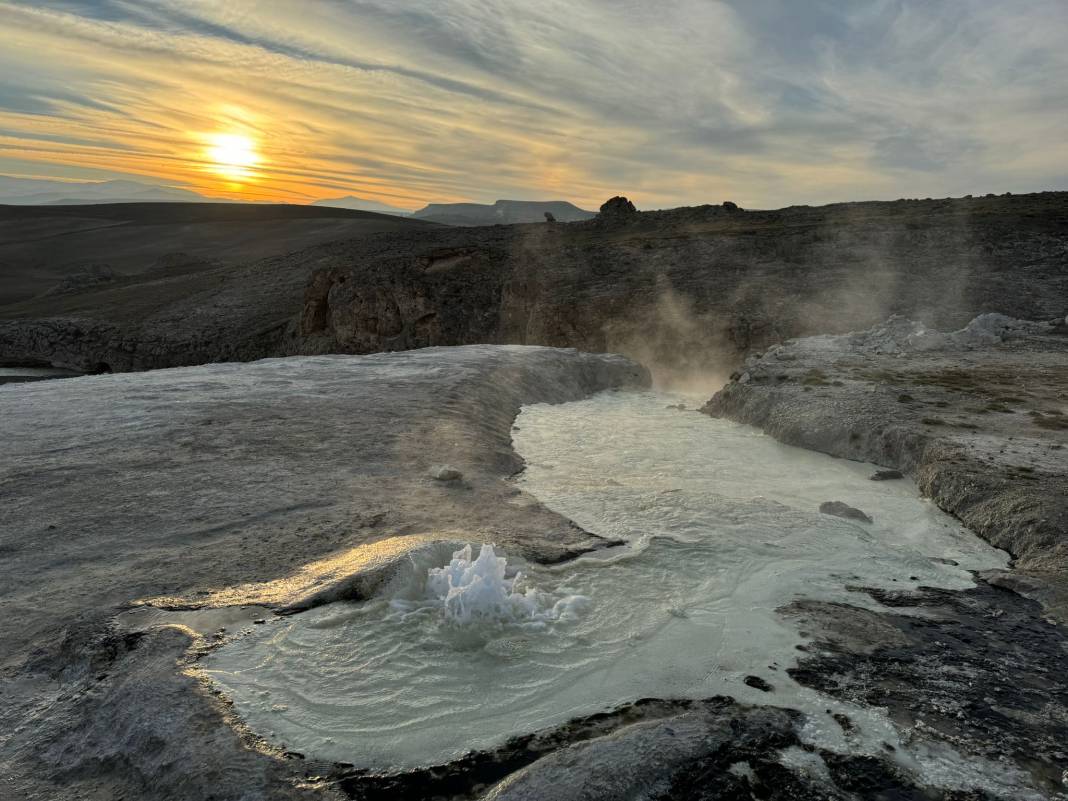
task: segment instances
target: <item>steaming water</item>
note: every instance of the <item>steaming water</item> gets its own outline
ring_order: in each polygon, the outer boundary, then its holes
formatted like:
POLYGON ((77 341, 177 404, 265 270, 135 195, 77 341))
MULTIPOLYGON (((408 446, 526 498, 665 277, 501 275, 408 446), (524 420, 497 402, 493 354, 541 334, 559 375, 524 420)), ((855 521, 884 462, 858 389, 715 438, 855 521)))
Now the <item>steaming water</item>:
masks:
MULTIPOLYGON (((447 762, 468 750, 495 747, 511 737, 643 697, 702 697, 725 693, 745 701, 795 707, 809 714, 805 737, 829 748, 874 752, 884 741, 902 745, 882 712, 846 707, 794 684, 785 673, 804 638, 775 609, 800 597, 875 605, 851 585, 905 589, 921 585, 964 589, 972 584, 967 570, 1005 566, 1005 558, 918 496, 910 481, 868 481, 875 466, 848 462, 778 444, 753 429, 666 407, 679 399, 655 393, 606 393, 578 403, 524 407, 514 432, 515 446, 528 462, 519 486, 590 531, 628 543, 557 567, 524 566, 520 575, 491 549, 428 548, 412 555, 410 567, 378 601, 335 604, 258 627, 208 656, 204 665, 253 729, 287 748, 376 770, 447 762), (874 525, 857 524, 817 513, 819 503, 839 499, 871 514, 874 525), (847 711, 859 729, 848 735, 830 720, 826 710, 847 711), (775 686, 774 693, 761 693, 742 682, 753 673, 775 686)), ((961 769, 917 752, 927 774, 961 769)))

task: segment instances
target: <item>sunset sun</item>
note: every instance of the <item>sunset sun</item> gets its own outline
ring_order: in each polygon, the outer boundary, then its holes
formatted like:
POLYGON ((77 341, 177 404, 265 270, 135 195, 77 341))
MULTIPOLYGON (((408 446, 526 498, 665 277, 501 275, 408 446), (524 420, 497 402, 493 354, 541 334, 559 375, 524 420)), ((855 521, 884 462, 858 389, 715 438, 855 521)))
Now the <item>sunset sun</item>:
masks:
POLYGON ((215 171, 224 176, 231 179, 248 177, 251 169, 257 165, 261 159, 255 148, 255 143, 249 137, 237 134, 217 134, 210 137, 207 155, 212 164, 215 171))

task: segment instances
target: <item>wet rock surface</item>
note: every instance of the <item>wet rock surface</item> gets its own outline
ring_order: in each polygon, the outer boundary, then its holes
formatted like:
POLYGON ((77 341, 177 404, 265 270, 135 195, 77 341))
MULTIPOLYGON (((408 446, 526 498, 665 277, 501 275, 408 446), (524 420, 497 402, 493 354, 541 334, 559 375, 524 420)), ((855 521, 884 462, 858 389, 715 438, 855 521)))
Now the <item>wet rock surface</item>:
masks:
POLYGON ((1068 764, 1068 677, 1063 668, 1068 648, 1068 631, 1043 617, 1039 604, 981 581, 975 589, 961 592, 927 589, 914 593, 865 592, 884 606, 900 611, 878 614, 879 625, 871 626, 872 613, 857 607, 800 602, 784 611, 809 628, 816 641, 790 674, 796 681, 839 699, 886 707, 899 727, 917 739, 924 739, 1026 771, 1041 792, 1052 799, 1066 797, 1062 776, 1068 764))
POLYGON ((736 377, 703 408, 704 412, 757 425, 780 440, 840 456, 876 462, 916 478, 921 490, 979 534, 1014 556, 1015 570, 984 573, 975 589, 959 592, 928 589, 899 593, 857 589, 879 604, 879 608, 799 601, 782 612, 797 618, 815 639, 790 675, 800 683, 842 700, 885 707, 898 726, 916 741, 940 744, 1026 773, 1042 798, 1064 798, 1068 734, 1068 681, 1062 668, 1068 648, 1065 623, 1068 462, 1064 432, 1054 424, 1067 399, 1068 332, 1061 321, 1030 323, 993 316, 978 319, 961 331, 943 334, 899 318, 860 334, 795 340, 749 359, 736 377))
POLYGON ((198 651, 223 641, 227 622, 199 632, 188 618, 154 618, 155 608, 132 606, 142 599, 171 599, 189 615, 247 615, 249 625, 263 618, 264 609, 323 602, 360 589, 350 572, 388 563, 344 558, 364 546, 377 551, 400 535, 499 541, 534 560, 557 561, 605 544, 547 509, 506 481, 522 464, 510 446, 510 427, 521 403, 571 401, 605 388, 645 385, 648 373, 622 358, 540 348, 486 346, 361 357, 322 357, 92 377, 5 387, 0 398, 0 419, 7 450, 0 471, 0 534, 3 652, 0 656, 0 796, 20 799, 87 798, 217 799, 336 797, 336 790, 309 782, 294 763, 242 728, 219 698, 186 672, 198 651), (463 470, 464 482, 437 482, 429 468, 447 462, 463 470), (133 611, 149 615, 138 625, 115 622, 133 611))
POLYGON ((900 470, 880 470, 875 472, 870 478, 871 480, 876 481, 898 480, 904 478, 904 475, 900 470))
POLYGON ((626 798, 660 801, 681 798, 736 801, 844 801, 857 798, 912 799, 919 801, 1008 801, 1008 797, 981 790, 957 790, 924 786, 893 760, 892 754, 857 756, 804 746, 799 735, 801 716, 795 711, 773 707, 750 707, 723 696, 696 701, 644 699, 595 716, 575 720, 558 728, 516 738, 494 751, 476 753, 450 764, 404 774, 371 775, 337 766, 310 766, 309 777, 325 773, 325 780, 359 801, 438 799, 452 801, 517 799, 580 799, 598 801, 626 798))
POLYGON ((40 654, 32 667, 14 678, 5 678, 2 718, 10 729, 0 741, 4 770, 4 799, 161 799, 258 798, 291 801, 331 797, 294 774, 278 752, 263 746, 229 714, 227 705, 219 701, 202 682, 184 672, 193 664, 190 648, 205 647, 205 642, 173 627, 142 634, 128 634, 105 624, 85 623, 83 629, 69 631, 58 658, 40 654))
POLYGON ((900 318, 862 333, 795 340, 748 359, 737 377, 712 398, 702 411, 758 426, 784 442, 843 457, 874 462, 915 477, 922 493, 992 544, 1011 553, 1015 568, 1046 587, 1046 599, 1054 613, 1063 615, 1066 598, 1062 577, 1068 565, 1068 428, 1058 425, 1068 409, 1068 329, 1062 321, 1028 323, 988 314, 956 333, 944 334, 900 318))
POLYGON ((790 675, 803 684, 846 701, 887 707, 898 726, 915 739, 938 743, 1027 772, 1044 798, 1065 798, 1068 684, 1065 677, 1068 540, 1068 439, 1057 423, 1068 403, 1068 331, 1061 320, 1031 324, 990 314, 958 332, 943 334, 899 318, 866 332, 793 341, 748 360, 734 379, 704 407, 704 412, 756 425, 783 441, 838 456, 873 461, 914 477, 922 491, 984 538, 1014 556, 1015 569, 986 574, 973 591, 957 593, 932 590, 909 593, 862 592, 891 612, 801 601, 784 613, 797 616, 817 639, 790 675))
POLYGON ((861 510, 850 506, 840 501, 830 501, 820 504, 819 511, 825 514, 865 523, 872 523, 873 521, 871 517, 861 510))

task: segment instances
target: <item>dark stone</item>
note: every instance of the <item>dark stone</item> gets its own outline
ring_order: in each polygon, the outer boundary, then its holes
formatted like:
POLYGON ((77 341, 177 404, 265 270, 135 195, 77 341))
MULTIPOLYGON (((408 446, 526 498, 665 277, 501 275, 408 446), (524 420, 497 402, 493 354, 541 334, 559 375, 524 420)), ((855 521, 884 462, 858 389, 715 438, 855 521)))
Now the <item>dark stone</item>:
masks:
MULTIPOLYGON (((866 589, 867 594, 884 606, 925 609, 923 618, 907 612, 881 615, 882 627, 871 626, 871 611, 842 605, 822 614, 817 603, 802 602, 800 619, 815 618, 806 623, 833 627, 817 635, 817 645, 788 674, 801 684, 847 702, 883 706, 900 727, 935 731, 961 752, 997 761, 1008 759, 1030 774, 1038 789, 1053 797, 1064 788, 1061 782, 1068 731, 1068 679, 1063 668, 1068 631, 1043 619, 1040 604, 982 582, 963 592, 926 588, 906 594, 866 589)), ((837 783, 849 782, 848 775, 837 773, 828 756, 824 756, 837 783)), ((886 776, 872 780, 885 787, 886 776)))
POLYGON ((62 281, 45 292, 42 296, 48 296, 74 293, 95 288, 114 282, 120 276, 110 265, 101 263, 90 263, 82 266, 76 271, 65 277, 62 281))
POLYGON ((900 471, 892 469, 886 470, 879 470, 870 477, 870 480, 875 481, 893 480, 904 479, 904 474, 900 471))
POLYGON ((747 675, 743 681, 747 686, 766 692, 771 692, 775 689, 773 686, 761 677, 753 675, 747 675))
POLYGON ((728 211, 739 211, 740 207, 735 203, 730 201, 726 201, 722 203, 722 207, 728 211))
POLYGON ((631 215, 637 213, 637 209, 629 199, 623 196, 615 196, 610 199, 600 206, 599 212, 602 217, 618 217, 631 215))
POLYGON ((829 501, 821 504, 819 510, 821 513, 866 523, 872 523, 873 519, 865 513, 840 501, 829 501))
POLYGON ((855 727, 853 721, 846 715, 842 713, 832 713, 833 718, 845 732, 852 731, 855 727))
MULTIPOLYGON (((431 798, 454 801, 483 797, 496 782, 529 766, 556 751, 574 747, 572 759, 577 765, 584 759, 583 742, 608 735, 625 737, 634 723, 653 724, 673 738, 675 722, 701 716, 707 728, 707 748, 681 764, 663 765, 658 781, 664 789, 644 797, 666 800, 684 798, 694 801, 834 801, 861 798, 889 801, 983 801, 994 798, 980 791, 954 791, 948 794, 936 789, 918 786, 888 757, 839 755, 801 743, 796 732, 800 714, 768 706, 748 707, 721 696, 697 701, 671 701, 647 699, 532 734, 514 737, 496 750, 469 753, 454 762, 393 774, 374 773, 339 763, 321 772, 316 765, 310 773, 330 781, 350 798, 360 801, 402 801, 431 798), (780 763, 778 752, 790 746, 806 750, 828 766, 828 780, 780 763), (745 771, 731 770, 744 765, 745 771)), ((619 787, 600 787, 600 791, 585 797, 601 799, 626 797, 619 787)), ((655 752, 647 756, 652 767, 659 761, 655 752)))
MULTIPOLYGON (((378 774, 362 769, 341 770, 336 777, 339 788, 351 798, 366 801, 381 799, 401 801, 429 798, 470 798, 509 775, 560 748, 609 733, 632 723, 660 719, 668 721, 675 715, 693 710, 706 710, 711 714, 728 714, 738 706, 732 699, 715 697, 703 701, 642 699, 606 712, 572 720, 561 726, 511 738, 503 745, 490 751, 472 752, 447 764, 393 774, 378 774)), ((786 746, 794 739, 790 733, 783 732, 786 746)))

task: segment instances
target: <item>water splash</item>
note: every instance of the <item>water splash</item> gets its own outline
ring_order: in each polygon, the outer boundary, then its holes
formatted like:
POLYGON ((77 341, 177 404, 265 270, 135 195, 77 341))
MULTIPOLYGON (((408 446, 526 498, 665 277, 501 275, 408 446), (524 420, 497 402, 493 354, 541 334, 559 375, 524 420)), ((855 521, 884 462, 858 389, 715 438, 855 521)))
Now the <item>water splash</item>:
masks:
POLYGON ((426 584, 426 596, 441 603, 446 621, 461 625, 491 625, 505 623, 516 623, 542 626, 552 621, 573 619, 590 600, 583 595, 570 595, 557 599, 526 584, 526 577, 520 571, 508 579, 507 558, 497 556, 492 545, 482 544, 477 559, 472 560, 472 546, 468 544, 454 553, 448 565, 428 569, 426 584))

